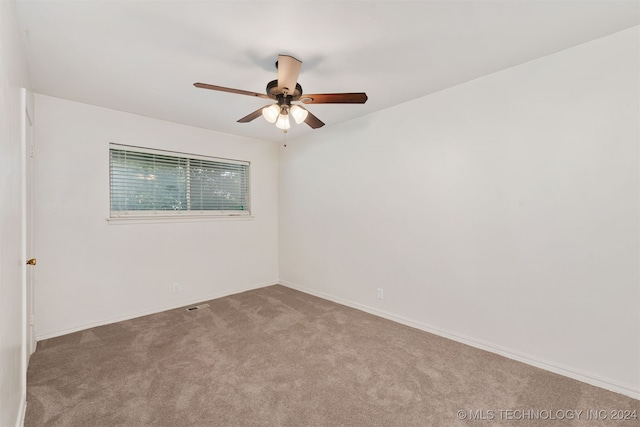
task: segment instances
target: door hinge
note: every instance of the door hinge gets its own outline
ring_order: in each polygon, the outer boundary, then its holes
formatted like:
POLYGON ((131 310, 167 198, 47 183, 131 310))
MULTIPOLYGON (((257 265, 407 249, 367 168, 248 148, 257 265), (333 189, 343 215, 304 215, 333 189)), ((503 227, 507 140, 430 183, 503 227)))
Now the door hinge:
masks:
POLYGON ((34 314, 30 314, 29 325, 32 326, 34 325, 34 314))
POLYGON ((32 159, 35 155, 35 147, 34 145, 30 145, 30 157, 32 157, 32 159))

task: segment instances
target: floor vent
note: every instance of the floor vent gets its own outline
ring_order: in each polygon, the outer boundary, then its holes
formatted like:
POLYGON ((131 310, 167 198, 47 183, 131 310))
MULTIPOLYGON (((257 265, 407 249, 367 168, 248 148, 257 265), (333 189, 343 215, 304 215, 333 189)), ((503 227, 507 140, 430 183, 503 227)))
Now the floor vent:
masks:
POLYGON ((186 311, 190 311, 189 312, 198 310, 204 308, 209 307, 209 304, 203 304, 199 305, 187 308, 186 311))

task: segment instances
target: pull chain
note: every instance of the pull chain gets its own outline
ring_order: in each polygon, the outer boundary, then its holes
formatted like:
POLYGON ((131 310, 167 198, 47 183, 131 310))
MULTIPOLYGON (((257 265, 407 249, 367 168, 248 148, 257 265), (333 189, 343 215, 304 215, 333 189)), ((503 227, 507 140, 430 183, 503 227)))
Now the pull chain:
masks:
POLYGON ((287 140, 286 142, 287 131, 285 130, 283 130, 283 144, 286 149, 287 145, 287 140))

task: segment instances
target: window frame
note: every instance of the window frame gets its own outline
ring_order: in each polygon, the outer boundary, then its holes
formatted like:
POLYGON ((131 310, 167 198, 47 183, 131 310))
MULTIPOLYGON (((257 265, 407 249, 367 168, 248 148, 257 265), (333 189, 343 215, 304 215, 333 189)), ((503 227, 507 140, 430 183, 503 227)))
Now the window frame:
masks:
POLYGON ((251 202, 251 162, 247 161, 161 149, 136 146, 109 142, 107 151, 108 159, 108 212, 107 221, 115 223, 164 222, 210 220, 249 219, 253 218, 251 202), (129 151, 138 153, 149 154, 193 160, 198 160, 247 166, 245 177, 246 183, 246 196, 248 209, 240 210, 144 210, 112 211, 112 172, 111 149, 129 151))

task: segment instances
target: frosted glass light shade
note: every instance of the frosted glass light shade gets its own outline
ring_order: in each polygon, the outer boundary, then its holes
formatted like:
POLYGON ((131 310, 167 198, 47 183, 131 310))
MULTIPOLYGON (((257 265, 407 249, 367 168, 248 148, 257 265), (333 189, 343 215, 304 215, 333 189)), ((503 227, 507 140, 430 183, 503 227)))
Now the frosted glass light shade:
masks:
POLYGON ((276 123, 275 124, 277 128, 284 130, 288 130, 290 127, 289 115, 287 114, 280 114, 277 119, 276 123))
POLYGON ((297 105, 293 105, 290 109, 290 113, 293 117, 296 123, 298 124, 302 123, 306 119, 308 115, 308 111, 305 109, 297 105))
POLYGON ((262 114, 267 121, 271 123, 275 123, 278 118, 278 116, 280 113, 280 106, 276 104, 272 104, 272 105, 266 107, 262 109, 262 114))

